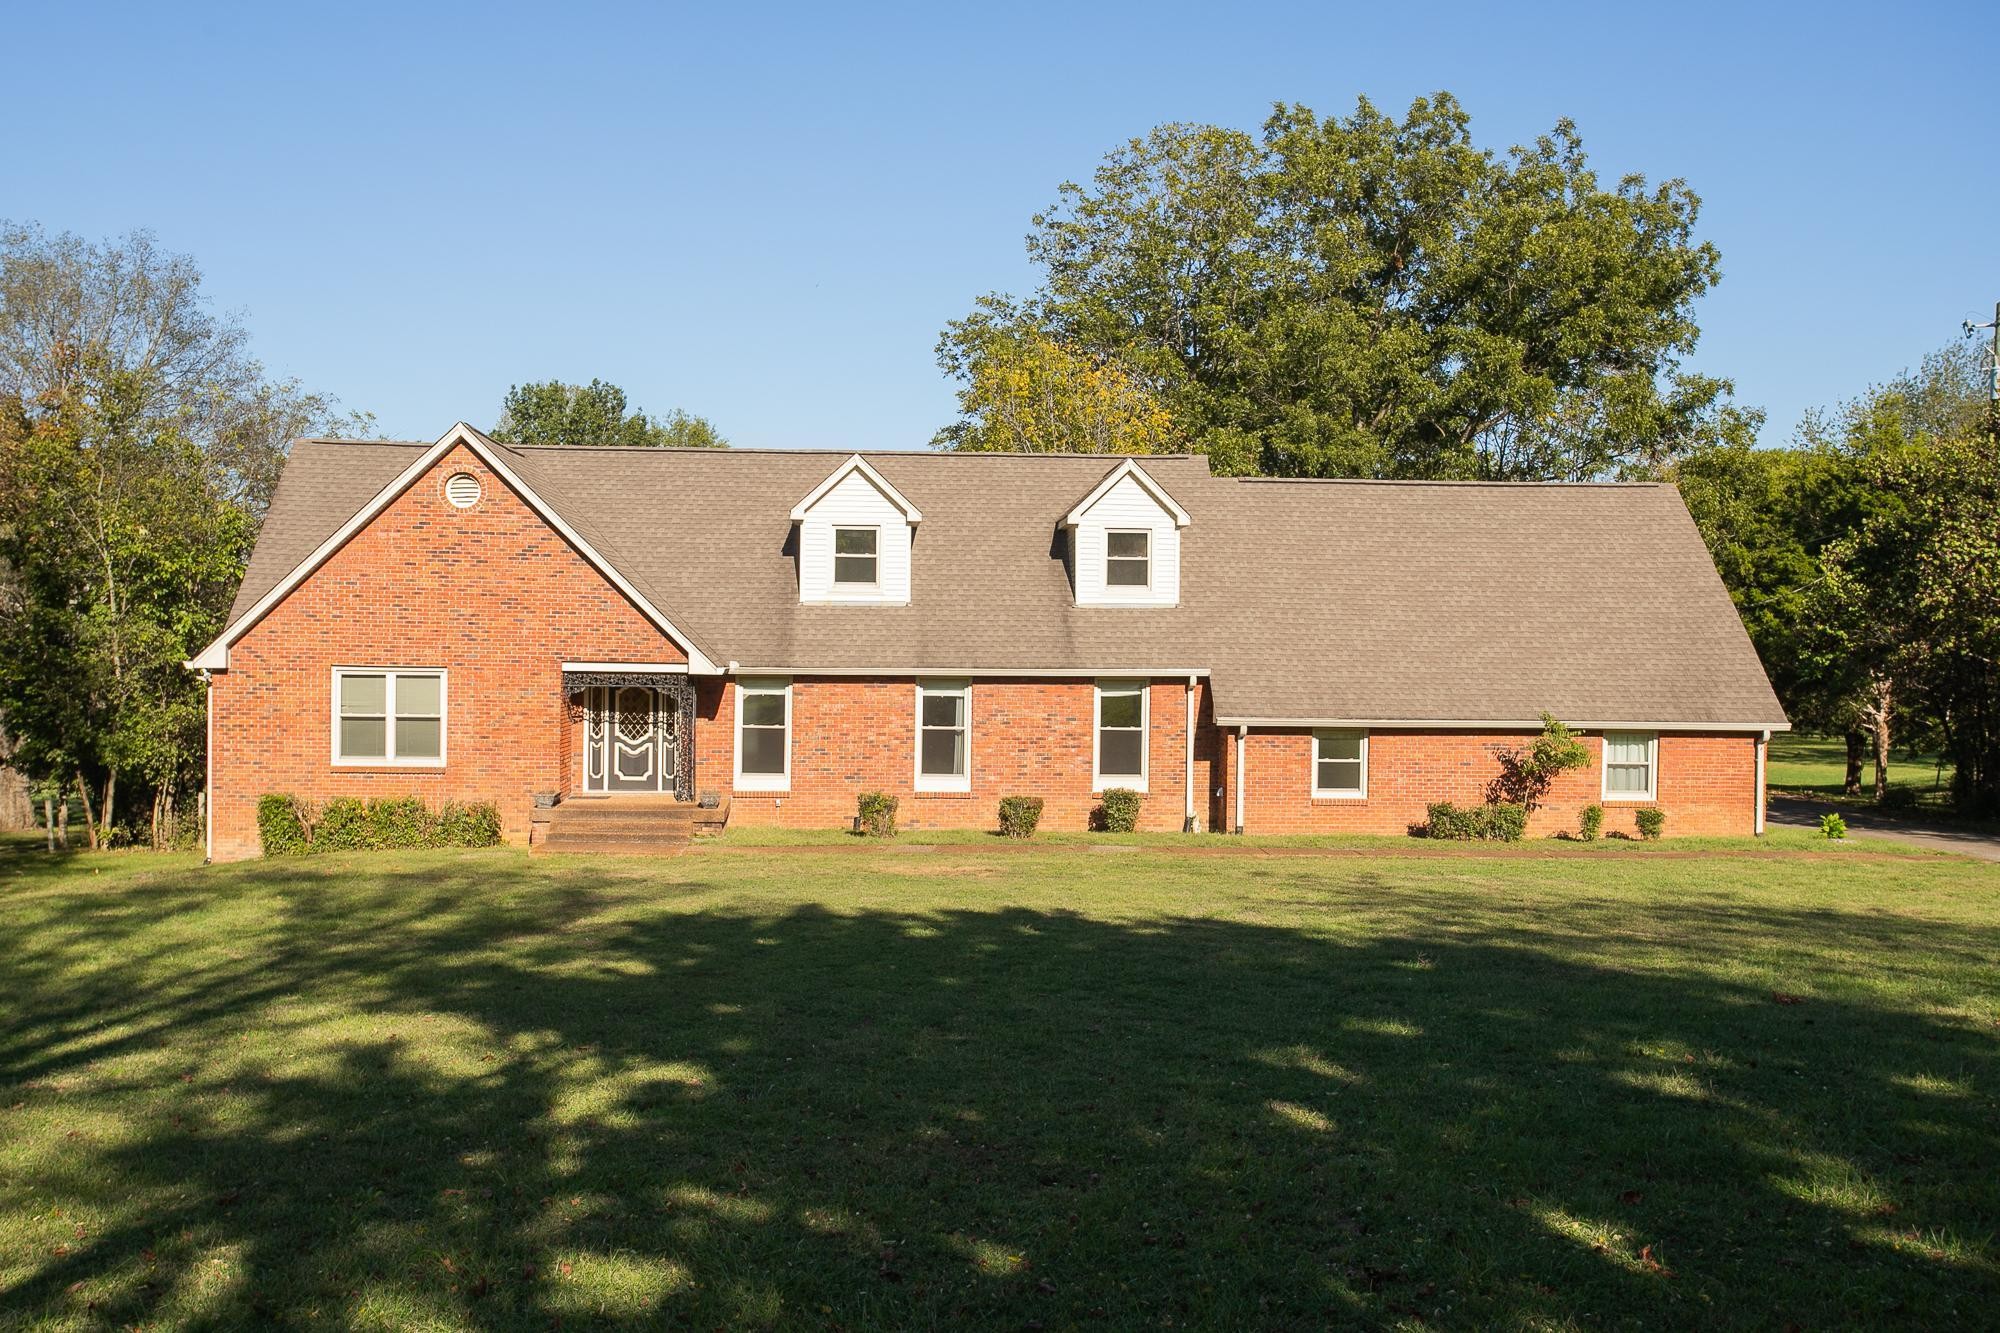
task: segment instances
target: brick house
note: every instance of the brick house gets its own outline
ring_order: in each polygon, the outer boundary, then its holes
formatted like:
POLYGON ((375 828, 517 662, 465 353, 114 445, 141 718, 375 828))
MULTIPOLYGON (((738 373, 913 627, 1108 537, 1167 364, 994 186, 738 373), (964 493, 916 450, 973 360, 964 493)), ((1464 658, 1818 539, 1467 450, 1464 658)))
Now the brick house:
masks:
POLYGON ((1082 828, 1107 787, 1143 791, 1142 828, 1404 833, 1440 798, 1475 803, 1547 709, 1582 731, 1592 763, 1560 780, 1531 831, 1574 828, 1580 806, 1602 802, 1608 830, 1629 830, 1640 806, 1666 810, 1668 833, 1747 834, 1763 830, 1765 744, 1787 721, 1684 506, 1671 486, 1286 481, 1211 477, 1204 458, 507 447, 460 423, 433 444, 302 440, 295 447, 223 633, 190 664, 209 680, 211 856, 256 855, 255 803, 267 792, 493 801, 511 841, 529 840, 537 793, 557 793, 563 810, 618 796, 680 808, 707 796, 730 823, 843 827, 867 789, 897 794, 906 827, 991 828, 1001 795, 1043 796, 1046 828, 1082 828))

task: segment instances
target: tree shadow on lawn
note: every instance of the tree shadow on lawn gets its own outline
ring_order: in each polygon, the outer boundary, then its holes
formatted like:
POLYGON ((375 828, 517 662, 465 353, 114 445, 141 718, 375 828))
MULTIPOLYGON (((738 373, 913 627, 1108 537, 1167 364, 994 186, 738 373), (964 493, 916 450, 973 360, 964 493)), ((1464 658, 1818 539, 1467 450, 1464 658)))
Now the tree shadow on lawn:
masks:
MULTIPOLYGON (((73 944, 0 962, 29 1019, 0 1036, 0 1145, 15 1144, 17 1198, 49 1214, 26 1274, 0 1293, 0 1320, 536 1325, 652 1315, 699 1323, 1324 1325, 1421 1318, 1453 1324, 1896 1322, 1989 1327, 2000 1315, 1995 1259, 2000 1034, 1967 1020, 1841 997, 1804 1000, 1620 955, 1626 905, 1581 899, 1559 935, 1505 909, 1434 926, 1437 898, 1357 874, 1288 878, 1367 887, 1392 929, 1343 936, 1210 918, 1116 922, 1054 911, 659 910, 662 894, 587 875, 490 900, 478 871, 444 866, 337 889, 306 875, 282 886, 239 949, 148 951, 142 909, 212 901, 158 885, 78 898, 73 944)), ((1796 933, 1822 949, 2000 950, 1995 933, 1832 912, 1746 911, 1661 907, 1651 928, 1694 952, 1796 933)))

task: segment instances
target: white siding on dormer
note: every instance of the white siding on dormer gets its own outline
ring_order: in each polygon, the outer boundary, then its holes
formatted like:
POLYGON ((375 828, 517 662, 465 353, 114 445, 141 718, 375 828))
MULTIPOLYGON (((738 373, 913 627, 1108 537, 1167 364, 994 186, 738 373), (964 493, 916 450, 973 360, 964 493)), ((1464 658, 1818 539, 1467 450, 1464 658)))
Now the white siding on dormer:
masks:
POLYGON ((799 525, 800 601, 809 603, 907 604, 911 594, 911 528, 901 510, 859 470, 850 472, 807 510, 799 525), (834 587, 834 528, 851 526, 878 528, 879 584, 872 590, 834 587))
POLYGON ((1081 515, 1073 533, 1077 605, 1132 606, 1172 606, 1178 603, 1180 534, 1173 517, 1136 479, 1125 475, 1081 515), (1146 530, 1151 534, 1151 588, 1105 586, 1106 533, 1110 531, 1146 530))

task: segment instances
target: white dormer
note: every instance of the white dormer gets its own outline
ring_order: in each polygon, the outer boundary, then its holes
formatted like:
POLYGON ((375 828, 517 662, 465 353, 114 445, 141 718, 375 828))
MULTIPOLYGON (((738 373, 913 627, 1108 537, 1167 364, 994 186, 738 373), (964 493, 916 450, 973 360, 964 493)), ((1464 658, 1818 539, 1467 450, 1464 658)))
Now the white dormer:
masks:
POLYGON ((859 454, 850 457, 792 509, 790 517, 798 526, 799 585, 801 603, 907 604, 910 598, 912 536, 922 514, 859 454))
POLYGON ((1070 535, 1076 603, 1081 606, 1175 606, 1179 599, 1180 530, 1189 524, 1189 516, 1159 484, 1129 457, 1115 468, 1063 518, 1070 535))

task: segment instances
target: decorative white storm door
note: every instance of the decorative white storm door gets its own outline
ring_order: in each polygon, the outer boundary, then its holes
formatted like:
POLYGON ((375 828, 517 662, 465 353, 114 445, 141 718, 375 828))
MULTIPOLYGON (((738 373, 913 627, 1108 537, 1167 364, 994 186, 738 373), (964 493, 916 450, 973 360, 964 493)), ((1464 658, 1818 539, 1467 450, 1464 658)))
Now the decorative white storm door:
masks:
POLYGON ((669 707, 660 690, 642 685, 593 686, 588 690, 585 714, 584 790, 596 792, 674 792, 676 785, 679 710, 669 707))

